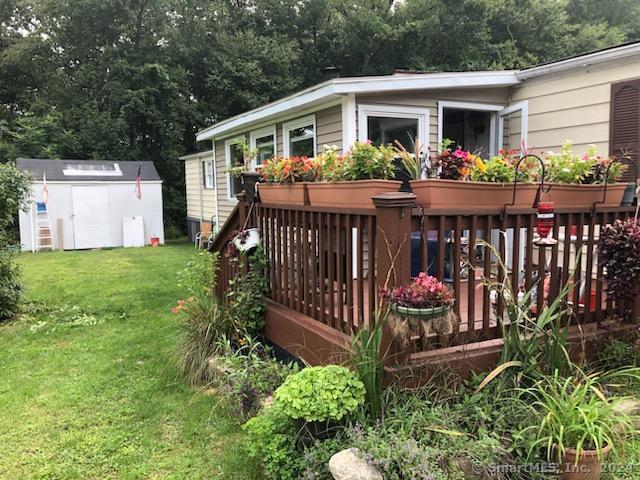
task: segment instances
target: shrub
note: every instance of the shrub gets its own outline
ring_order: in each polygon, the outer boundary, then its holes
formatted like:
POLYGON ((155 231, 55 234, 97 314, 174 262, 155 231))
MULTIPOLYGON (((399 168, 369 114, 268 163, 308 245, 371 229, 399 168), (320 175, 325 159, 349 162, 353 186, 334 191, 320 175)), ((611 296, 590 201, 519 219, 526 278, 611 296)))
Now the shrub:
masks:
POLYGON ((222 381, 221 386, 232 406, 240 417, 247 418, 256 414, 261 406, 261 402, 271 395, 284 382, 288 375, 298 371, 298 365, 294 363, 285 364, 272 357, 270 349, 259 342, 247 337, 239 340, 241 347, 237 348, 227 339, 222 347, 222 357, 227 373, 222 381))
POLYGON ((14 318, 19 309, 19 303, 22 291, 22 285, 20 281, 20 271, 14 260, 15 253, 6 248, 0 247, 0 323, 14 318))
POLYGON ((275 399, 287 416, 294 419, 301 419, 308 422, 338 420, 353 412, 364 403, 365 387, 351 371, 344 367, 333 365, 322 367, 310 367, 288 377, 284 384, 275 391, 275 399))
POLYGON ((199 250, 189 259, 184 269, 178 272, 177 277, 178 285, 186 290, 191 295, 205 292, 212 295, 216 275, 218 260, 218 253, 210 253, 206 250, 199 250))
POLYGON ((296 442, 295 427, 292 422, 276 405, 263 411, 261 415, 255 417, 246 422, 243 428, 247 434, 247 449, 250 456, 262 461, 268 478, 276 480, 298 480, 303 467, 301 455, 296 448, 296 442))
POLYGON ((607 287, 607 295, 616 300, 631 301, 640 293, 640 224, 637 219, 629 218, 625 220, 617 220, 611 225, 604 228, 600 237, 598 249, 599 263, 605 268, 604 275, 607 287))

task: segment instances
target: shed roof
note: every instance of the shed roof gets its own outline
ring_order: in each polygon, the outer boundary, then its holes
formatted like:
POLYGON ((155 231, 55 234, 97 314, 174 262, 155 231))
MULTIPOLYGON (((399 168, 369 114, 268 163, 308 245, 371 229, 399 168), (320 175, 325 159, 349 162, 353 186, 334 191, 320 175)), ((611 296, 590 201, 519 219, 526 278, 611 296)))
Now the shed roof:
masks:
POLYGON ((16 162, 18 170, 31 172, 36 181, 41 181, 45 173, 47 181, 67 181, 72 182, 93 181, 117 182, 136 181, 139 165, 141 169, 141 175, 142 181, 162 181, 152 161, 144 161, 140 162, 130 161, 77 160, 65 159, 35 159, 19 158, 16 162))

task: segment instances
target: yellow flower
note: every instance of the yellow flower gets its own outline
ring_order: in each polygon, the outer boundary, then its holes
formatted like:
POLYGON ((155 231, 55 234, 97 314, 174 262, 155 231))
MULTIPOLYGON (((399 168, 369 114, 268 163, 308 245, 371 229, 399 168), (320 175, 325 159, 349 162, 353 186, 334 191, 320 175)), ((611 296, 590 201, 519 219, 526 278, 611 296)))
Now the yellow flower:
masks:
POLYGON ((482 173, 486 172, 487 168, 486 164, 485 163, 481 158, 482 157, 476 156, 474 154, 473 158, 474 164, 474 168, 482 173))

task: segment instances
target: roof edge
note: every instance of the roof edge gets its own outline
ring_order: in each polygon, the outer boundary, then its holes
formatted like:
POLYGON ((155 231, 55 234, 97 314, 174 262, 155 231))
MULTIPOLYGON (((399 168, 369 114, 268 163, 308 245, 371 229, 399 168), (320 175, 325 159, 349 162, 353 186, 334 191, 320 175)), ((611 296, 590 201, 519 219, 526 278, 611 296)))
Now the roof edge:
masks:
POLYGON ((518 71, 516 75, 521 81, 550 74, 587 66, 626 58, 640 54, 640 42, 633 43, 576 56, 566 59, 552 62, 518 71))

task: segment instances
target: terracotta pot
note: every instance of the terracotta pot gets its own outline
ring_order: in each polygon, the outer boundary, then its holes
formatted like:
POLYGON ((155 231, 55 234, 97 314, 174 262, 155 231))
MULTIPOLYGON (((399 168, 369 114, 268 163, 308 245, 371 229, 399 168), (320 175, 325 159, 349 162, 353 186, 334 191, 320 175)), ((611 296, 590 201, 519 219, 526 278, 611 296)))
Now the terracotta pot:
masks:
MULTIPOLYGON (((504 206, 513 202, 513 184, 509 183, 476 182, 452 180, 432 179, 414 180, 410 182, 412 191, 416 196, 416 203, 426 208, 458 208, 462 206, 478 208, 504 208, 504 206)), ((517 184, 515 203, 512 207, 533 208, 538 190, 538 184, 517 184)))
POLYGON ((310 205, 315 206, 343 207, 362 208, 370 208, 374 206, 371 197, 376 194, 392 192, 398 192, 403 182, 390 180, 360 180, 356 181, 324 182, 316 182, 307 184, 310 205))
POLYGON ((277 183, 257 183, 257 188, 261 202, 267 204, 299 205, 303 205, 305 202, 305 183, 299 183, 281 184, 277 183))
MULTIPOLYGON (((549 191, 542 196, 542 200, 555 203, 556 208, 568 207, 585 208, 592 207, 595 202, 602 202, 604 193, 604 185, 600 184, 590 185, 551 183, 549 191)), ((629 185, 628 183, 615 183, 608 184, 605 202, 599 205, 605 207, 616 207, 621 205, 625 191, 629 185)))
POLYGON ((576 449, 567 449, 562 464, 560 465, 561 477, 564 480, 599 480, 602 473, 602 460, 604 460, 610 451, 610 447, 606 446, 601 453, 601 459, 599 459, 596 450, 590 450, 582 451, 576 464, 576 449))

